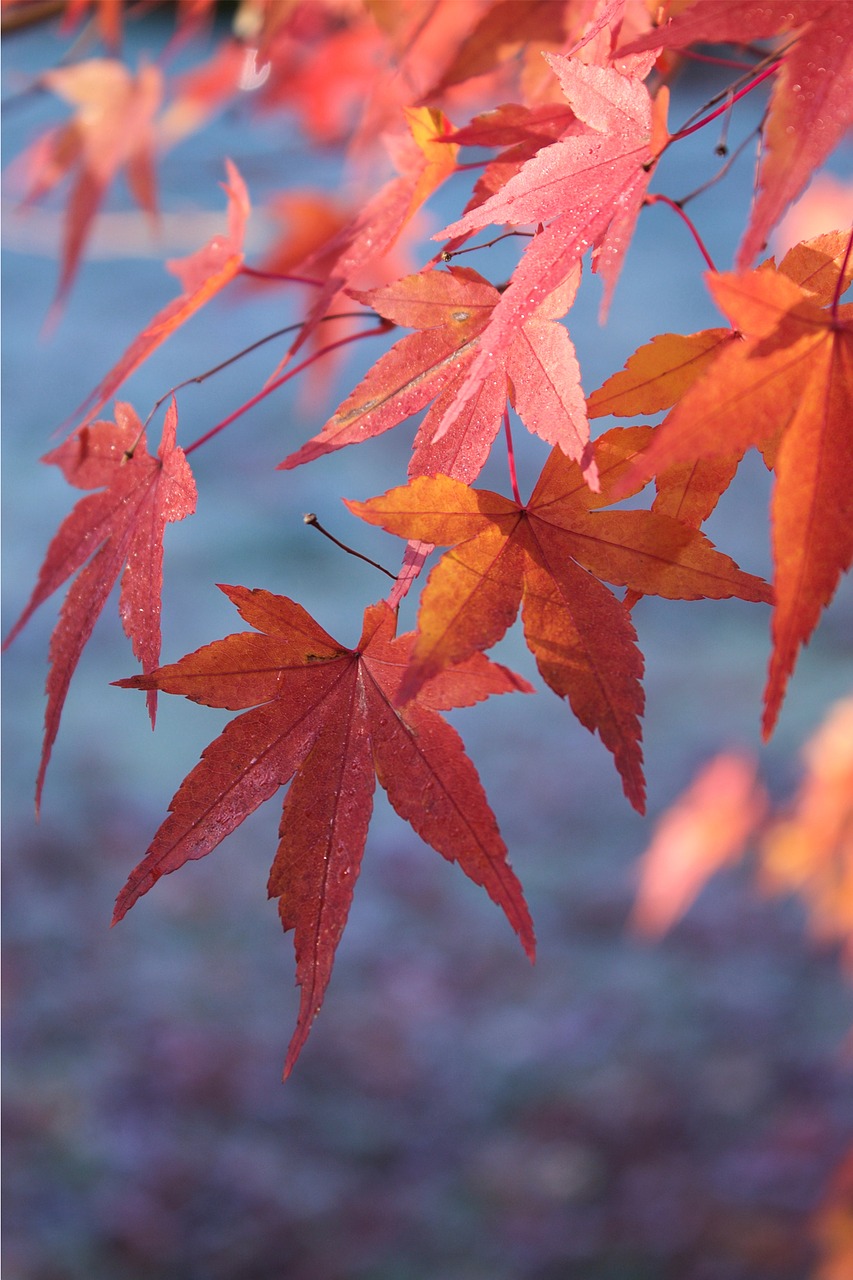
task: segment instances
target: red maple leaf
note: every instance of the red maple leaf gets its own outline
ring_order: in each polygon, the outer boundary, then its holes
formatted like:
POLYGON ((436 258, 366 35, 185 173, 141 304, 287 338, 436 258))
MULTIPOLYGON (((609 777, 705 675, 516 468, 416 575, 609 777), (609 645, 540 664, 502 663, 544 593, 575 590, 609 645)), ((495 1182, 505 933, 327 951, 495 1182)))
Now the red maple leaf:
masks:
POLYGON ((345 926, 366 840, 376 775, 395 810, 423 839, 485 889, 504 912, 532 960, 535 945, 532 925, 520 886, 507 861, 507 851, 477 775, 458 736, 437 711, 473 704, 494 693, 532 690, 521 678, 479 655, 437 678, 401 711, 394 704, 415 638, 410 634, 395 639, 396 615, 385 603, 367 607, 359 644, 352 650, 334 640, 295 601, 263 591, 225 585, 221 588, 256 631, 233 634, 152 673, 117 682, 123 687, 176 693, 206 705, 244 711, 210 744, 171 802, 169 814, 117 900, 114 923, 163 875, 209 853, 253 811, 290 780, 279 831, 280 841, 269 879, 269 896, 278 898, 282 927, 293 930, 301 1008, 285 1064, 286 1077, 295 1063, 325 995, 338 943, 345 926))
POLYGON ((73 414, 74 419, 83 414, 88 421, 162 342, 221 290, 239 273, 243 263, 242 247, 245 228, 250 209, 248 193, 242 178, 234 164, 226 159, 228 183, 222 184, 228 195, 228 234, 215 236, 201 249, 185 258, 172 260, 166 264, 184 287, 181 295, 159 311, 130 345, 119 360, 73 414))
POLYGON ((70 123, 48 131, 33 144, 24 159, 32 176, 25 200, 39 200, 68 174, 77 171, 66 209, 60 278, 53 307, 54 318, 71 285, 90 229, 108 188, 120 168, 125 166, 129 187, 138 204, 153 218, 156 214, 156 183, 153 165, 154 117, 163 96, 163 76, 155 66, 142 66, 135 76, 116 59, 92 59, 72 66, 55 68, 40 77, 43 85, 77 109, 70 123))
POLYGON ((536 107, 530 107, 514 103, 506 103, 475 116, 468 124, 457 129, 452 136, 458 146, 505 147, 530 146, 531 150, 525 158, 563 136, 576 119, 574 113, 568 105, 549 102, 536 107))
POLYGON ((744 45, 773 36, 796 37, 784 52, 782 67, 777 74, 764 133, 766 147, 759 175, 759 194, 737 257, 738 268, 747 268, 763 249, 770 231, 853 123, 853 2, 847 0, 694 0, 653 32, 624 46, 622 53, 661 47, 680 48, 702 42, 716 44, 725 41, 744 45))
POLYGON ((502 190, 435 237, 467 235, 490 224, 536 224, 553 219, 546 233, 531 244, 504 298, 514 289, 518 296, 513 306, 518 319, 533 299, 533 283, 546 293, 557 287, 589 247, 594 247, 594 266, 606 279, 606 299, 613 290, 656 160, 668 138, 664 122, 669 95, 663 91, 654 102, 639 79, 608 67, 592 66, 562 55, 546 55, 577 120, 587 127, 583 134, 575 131, 540 149, 502 190))
POLYGON ((400 686, 400 699, 411 697, 439 671, 497 643, 514 620, 521 604, 525 636, 545 682, 561 697, 567 697, 581 724, 598 733, 615 758, 628 799, 642 813, 645 793, 640 736, 642 657, 628 610, 600 580, 672 599, 729 598, 769 602, 770 592, 764 581, 742 571, 697 531, 672 518, 648 511, 602 511, 618 482, 650 438, 653 428, 614 428, 594 443, 601 493, 592 495, 577 464, 554 448, 526 505, 491 492, 472 489, 448 476, 422 477, 366 502, 346 502, 356 515, 400 536, 452 547, 433 569, 423 590, 412 662, 400 686))
POLYGON ((465 404, 492 375, 495 353, 503 350, 545 297, 564 284, 588 249, 593 248, 593 267, 605 277, 605 307, 615 284, 658 155, 666 143, 665 113, 669 94, 662 90, 654 103, 641 81, 609 67, 593 66, 565 56, 546 55, 559 79, 565 95, 584 131, 572 125, 571 134, 539 150, 499 191, 434 238, 464 236, 493 223, 514 225, 550 223, 531 241, 491 317, 460 393, 449 407, 442 430, 448 429, 465 404))
POLYGON ((532 109, 519 104, 508 103, 478 116, 454 134, 454 141, 460 146, 500 146, 506 148, 488 164, 477 180, 464 213, 479 207, 496 194, 518 173, 526 162, 546 145, 575 133, 585 133, 585 126, 577 120, 571 108, 565 104, 547 103, 532 109))
POLYGON ((380 358, 352 394, 314 438, 280 464, 286 470, 340 448, 376 436, 435 401, 417 432, 409 475, 445 473, 467 482, 479 475, 500 425, 508 394, 521 418, 531 430, 582 464, 588 483, 595 484, 584 398, 575 353, 566 328, 554 321, 569 307, 579 280, 579 269, 563 289, 543 301, 494 361, 493 376, 438 441, 435 433, 464 381, 477 350, 477 340, 487 327, 501 294, 472 268, 453 268, 410 275, 386 287, 352 295, 391 321, 417 329, 380 358))
MULTIPOLYGON (((39 807, 45 774, 71 678, 96 621, 123 567, 119 613, 135 654, 147 672, 159 663, 163 536, 166 523, 182 519, 195 511, 197 489, 183 452, 176 444, 177 411, 173 401, 166 415, 160 447, 156 456, 148 454, 140 421, 130 404, 116 403, 116 422, 98 421, 82 428, 41 460, 59 466, 68 481, 77 488, 100 490, 80 500, 63 522, 50 545, 30 600, 5 642, 8 646, 38 607, 73 575, 80 571, 67 594, 51 638, 44 742, 36 789, 36 803, 39 807)), ((157 695, 150 694, 149 709, 153 725, 157 695)))

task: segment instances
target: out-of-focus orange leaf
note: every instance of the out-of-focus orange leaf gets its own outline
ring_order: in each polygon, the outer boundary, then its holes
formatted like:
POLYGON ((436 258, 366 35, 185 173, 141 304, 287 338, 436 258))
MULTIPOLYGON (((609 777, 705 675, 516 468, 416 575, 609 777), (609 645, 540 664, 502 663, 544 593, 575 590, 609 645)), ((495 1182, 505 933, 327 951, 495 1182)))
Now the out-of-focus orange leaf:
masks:
POLYGON ((658 822, 651 844, 641 859, 639 887, 630 920, 632 930, 647 937, 661 937, 684 915, 710 877, 721 868, 739 857, 762 821, 766 810, 766 795, 757 782, 757 763, 752 756, 732 751, 714 757, 658 822))
POLYGON ((801 242, 811 239, 832 228, 853 224, 853 181, 842 179, 831 173, 821 171, 814 178, 805 192, 790 208, 782 219, 773 236, 773 244, 785 251, 801 242))
POLYGON ((853 697, 839 701, 803 751, 807 771, 790 811, 770 827, 762 843, 760 867, 761 885, 775 893, 797 892, 808 905, 812 930, 820 938, 843 942, 847 966, 853 971, 853 697))
POLYGON ((325 191, 297 188, 276 194, 268 201, 267 212, 281 227, 281 232, 258 265, 260 271, 278 274, 288 273, 297 264, 305 260, 333 238, 350 219, 352 214, 325 191))

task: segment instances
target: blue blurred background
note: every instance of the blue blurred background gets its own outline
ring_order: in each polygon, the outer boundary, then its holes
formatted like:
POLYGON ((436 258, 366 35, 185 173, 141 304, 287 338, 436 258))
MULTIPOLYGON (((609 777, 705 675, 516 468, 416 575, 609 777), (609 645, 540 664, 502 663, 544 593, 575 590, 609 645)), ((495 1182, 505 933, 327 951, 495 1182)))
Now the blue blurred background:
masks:
MULTIPOLYGON (((269 803, 209 858, 163 880, 114 932, 107 929, 114 897, 160 822, 176 786, 228 715, 164 697, 152 737, 142 698, 108 684, 136 669, 111 601, 72 683, 37 825, 32 818, 48 644, 58 601, 41 609, 6 656, 4 755, 6 1058, 6 1263, 10 1280, 375 1280, 801 1280, 809 1268, 809 1218, 853 1128, 845 1039, 853 1010, 834 955, 808 941, 798 904, 760 899, 747 866, 717 877, 673 933, 654 947, 625 934, 640 854, 653 827, 629 810, 608 754, 545 689, 454 715, 490 796, 538 927, 539 963, 531 969, 494 905, 414 836, 379 795, 356 899, 324 1008, 291 1081, 278 1081, 296 1010, 292 950, 264 893, 279 809, 269 803)), ((193 251, 223 224, 222 155, 235 159, 254 197, 247 256, 256 262, 273 234, 263 199, 292 182, 337 189, 340 156, 308 147, 290 120, 230 112, 159 165, 164 223, 159 241, 114 193, 56 333, 40 337, 57 276, 58 204, 20 214, 8 184, 3 278, 4 598, 7 631, 27 600, 48 542, 73 498, 56 469, 38 466, 57 428, 176 289, 160 259, 193 251)), ((382 348, 371 338, 306 389, 289 385, 192 457, 200 494, 198 516, 167 531, 163 661, 237 628, 237 616, 214 582, 238 582, 294 596, 344 643, 356 642, 362 607, 385 593, 385 580, 304 528, 303 511, 393 567, 399 544, 347 515, 339 496, 366 498, 403 479, 413 426, 291 473, 274 466, 321 425, 382 348)), ((652 818, 716 750, 737 743, 756 750, 768 641, 767 610, 742 603, 641 601, 635 616, 647 663, 646 753, 652 818)), ((701 284, 701 261, 685 229, 660 206, 643 213, 605 330, 598 325, 599 283, 587 278, 568 321, 589 391, 655 332, 696 330, 720 322, 701 284)), ((287 288, 221 299, 182 328, 121 390, 142 416, 166 389, 297 316, 287 288)), ((853 595, 845 586, 801 660, 775 737, 760 759, 776 796, 796 784, 798 746, 850 683, 853 595)), ((16 94, 66 48, 47 28, 4 41, 6 163, 60 113, 51 98, 16 94)), ((768 575, 767 473, 752 455, 707 530, 745 569, 768 575)), ((275 344, 179 397, 179 440, 187 443, 256 391, 281 354, 275 344)), ((747 155, 722 186, 695 205, 695 217, 719 266, 729 266, 748 207, 753 162, 747 155)), ((668 155, 653 188, 678 197, 710 175, 715 139, 702 131, 668 155)), ((679 84, 672 117, 676 125, 721 83, 701 69, 679 84)), ((130 29, 128 57, 156 56, 168 34, 156 15, 130 29)), ((430 205, 423 238, 455 215, 465 197, 461 179, 430 205)), ((516 431, 522 492, 530 491, 546 449, 516 431)), ((534 680, 532 659, 514 631, 497 655, 534 680)), ((504 245, 476 262, 494 280, 513 262, 504 245)), ((747 99, 732 127, 745 137, 763 105, 747 99)), ((482 483, 508 491, 500 449, 482 483)), ((414 602, 405 602, 400 629, 414 625, 414 602)), ((849 152, 832 165, 850 174, 849 152)))

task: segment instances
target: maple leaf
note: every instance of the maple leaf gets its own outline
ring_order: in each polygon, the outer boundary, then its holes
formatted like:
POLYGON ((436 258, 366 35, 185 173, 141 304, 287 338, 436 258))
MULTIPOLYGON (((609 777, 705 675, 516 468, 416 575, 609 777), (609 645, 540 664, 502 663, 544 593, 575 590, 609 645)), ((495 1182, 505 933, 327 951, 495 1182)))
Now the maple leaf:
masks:
POLYGON ((474 117, 468 125, 458 128, 453 135, 454 142, 460 146, 492 147, 496 146, 508 148, 525 145, 532 148, 529 154, 534 154, 544 146, 559 139, 576 120, 574 113, 567 104, 548 103, 532 108, 522 104, 506 103, 474 117))
POLYGON ((142 66, 136 76, 116 59, 91 59, 73 66, 54 68, 40 77, 43 85, 77 109, 70 123, 47 132, 32 145, 25 159, 33 176, 25 200, 39 200, 75 168, 77 172, 66 209, 60 278, 52 310, 54 319, 70 287, 92 224, 109 185, 120 168, 126 166, 128 184, 137 203, 153 218, 156 214, 156 185, 153 164, 154 137, 153 120, 163 95, 162 72, 155 66, 142 66))
POLYGON ((465 236, 492 223, 534 225, 553 219, 531 241, 490 319, 477 355, 441 429, 447 430, 466 403, 492 375, 495 351, 501 352, 545 297, 564 284, 588 249, 593 247, 593 266, 605 279, 604 309, 614 288, 655 163, 666 142, 665 116, 668 94, 662 90, 654 104, 642 82, 610 67, 588 66, 578 60, 558 55, 545 55, 558 77, 572 111, 585 130, 570 125, 571 135, 538 150, 499 191, 434 238, 465 236))
MULTIPOLYGON (((849 408, 853 384, 853 305, 824 308, 833 274, 825 253, 816 253, 812 243, 788 254, 777 272, 765 267, 745 274, 708 275, 708 286, 717 303, 739 331, 742 340, 725 345, 660 426, 648 450, 624 478, 627 493, 631 484, 675 465, 692 464, 698 459, 740 455, 752 444, 762 449, 776 476, 772 504, 775 606, 772 622, 773 649, 765 693, 764 736, 771 734, 801 645, 807 642, 853 556, 853 475, 851 461, 849 408), (798 285, 797 274, 809 282, 798 285)), ((838 232, 820 239, 843 255, 847 237, 838 232)), ((833 293, 838 286, 839 259, 835 260, 833 293)))
POLYGON ((253 56, 257 53, 237 39, 222 39, 206 62, 172 79, 170 99, 161 116, 158 130, 161 146, 171 147, 189 135, 203 128, 211 118, 224 109, 240 91, 254 65, 253 56))
MULTIPOLYGON (((176 442, 177 412, 174 400, 167 411, 157 456, 148 454, 140 421, 130 404, 116 403, 114 423, 102 420, 81 428, 41 460, 59 467, 71 485, 100 491, 80 500, 63 522, 50 544, 29 602, 4 643, 8 646, 40 605, 79 570, 67 595, 51 638, 44 741, 36 789, 37 807, 69 684, 96 621, 122 569, 119 611, 124 629, 144 670, 152 670, 159 662, 163 540, 166 523, 182 519, 195 511, 196 489, 188 463, 176 442)), ((156 694, 149 695, 149 713, 154 724, 156 694)))
POLYGON ((526 161, 548 144, 576 133, 584 133, 586 128, 567 104, 547 103, 535 108, 509 103, 478 116, 454 134, 454 141, 461 146, 502 146, 506 148, 487 165, 477 180, 465 209, 465 214, 478 207, 501 190, 521 169, 526 161))
POLYGON ((519 677, 479 655, 441 676, 402 710, 393 704, 412 649, 412 634, 395 639, 396 615, 385 603, 367 607, 359 644, 352 650, 334 640, 295 601, 261 590, 222 586, 246 622, 258 630, 230 635, 151 673, 116 682, 122 687, 178 693, 206 705, 244 711, 209 745, 172 800, 169 814, 117 900, 114 923, 163 875, 209 852, 278 788, 293 780, 284 802, 277 851, 269 879, 269 896, 278 898, 283 929, 293 929, 300 1003, 296 1028, 288 1050, 284 1076, 292 1070, 324 997, 364 851, 376 775, 396 812, 434 849, 454 862, 502 908, 532 960, 535 942, 528 910, 476 772, 457 734, 437 712, 478 702, 493 693, 533 690, 519 677))
MULTIPOLYGON (((295 265, 307 259, 316 249, 328 244, 350 219, 350 212, 322 190, 308 188, 293 188, 287 191, 275 193, 267 202, 265 211, 281 229, 257 267, 261 272, 284 275, 292 271, 295 265)), ((249 277, 248 283, 257 283, 249 277)))
POLYGON ((559 696, 567 698, 580 722, 597 733, 614 756, 627 797, 641 813, 645 805, 639 718, 643 711, 642 659, 629 613, 602 581, 673 599, 728 598, 769 601, 770 591, 762 580, 742 571, 699 532, 674 519, 647 511, 603 511, 615 485, 650 438, 652 427, 614 428, 595 442, 594 453, 601 485, 600 495, 591 494, 578 465, 554 448, 527 504, 522 505, 492 492, 472 489, 448 476, 422 477, 367 502, 346 502, 355 515, 400 536, 452 547, 432 570, 422 595, 412 662, 400 686, 399 699, 411 697, 439 671, 497 643, 514 620, 521 604, 525 638, 545 681, 559 696))
POLYGON ((620 54, 661 47, 682 48, 701 42, 717 44, 723 41, 746 45, 768 37, 796 33, 795 41, 784 51, 782 66, 776 77, 764 133, 765 145, 759 176, 759 194, 737 256, 737 267, 746 269, 765 245, 768 234, 853 123, 853 3, 849 0, 758 0, 734 4, 729 0, 694 0, 651 33, 625 45, 620 54))
POLYGON ((350 444, 379 435, 435 400, 417 433, 409 475, 446 473, 466 482, 475 478, 484 465, 510 395, 518 414, 531 430, 582 463, 588 483, 596 484, 578 363, 567 330, 554 319, 569 307, 579 282, 579 269, 564 288, 546 300, 515 334, 494 369, 494 375, 440 440, 435 439, 436 429, 464 381, 477 349, 477 343, 501 297, 498 291, 473 269, 454 267, 407 276, 385 288, 351 294, 391 321, 418 330, 400 341, 378 361, 318 434, 279 465, 287 470, 350 444))
POLYGON ((300 126, 306 136, 317 144, 329 146, 352 134, 354 117, 361 111, 373 117, 374 130, 372 142, 405 103, 382 64, 387 57, 385 40, 372 22, 356 19, 352 21, 336 30, 333 18, 323 39, 312 43, 289 41, 275 49, 268 82, 263 87, 263 107, 284 107, 297 114, 300 126))
POLYGON ((183 288, 181 295, 159 311, 129 346, 117 362, 74 413, 73 419, 83 415, 88 421, 163 341, 239 274, 243 261, 242 247, 246 221, 250 210, 248 192, 235 164, 225 159, 228 183, 222 184, 228 196, 228 234, 215 236, 201 249, 185 258, 167 262, 168 269, 177 276, 183 288))
POLYGON ((612 292, 655 162, 667 140, 665 118, 668 96, 665 92, 654 101, 639 79, 607 67, 591 66, 563 55, 546 54, 576 119, 586 126, 585 132, 561 138, 538 151, 499 193, 433 238, 466 235, 493 223, 534 225, 553 219, 546 236, 530 246, 513 280, 516 290, 530 287, 534 274, 545 293, 558 286, 590 246, 595 246, 595 268, 605 276, 607 295, 612 292))
MULTIPOLYGON (((656 336, 641 346, 628 358, 623 369, 612 375, 586 399, 589 419, 609 415, 625 417, 654 414, 675 405, 698 378, 709 370, 712 362, 725 346, 738 343, 742 337, 735 328, 712 328, 689 335, 667 333, 656 336)), ((853 275, 853 261, 844 262, 847 242, 843 233, 830 231, 792 247, 777 267, 773 258, 761 264, 761 270, 777 270, 809 292, 818 305, 826 305, 832 302, 839 287, 839 271, 844 267, 842 289, 848 286, 853 275)))

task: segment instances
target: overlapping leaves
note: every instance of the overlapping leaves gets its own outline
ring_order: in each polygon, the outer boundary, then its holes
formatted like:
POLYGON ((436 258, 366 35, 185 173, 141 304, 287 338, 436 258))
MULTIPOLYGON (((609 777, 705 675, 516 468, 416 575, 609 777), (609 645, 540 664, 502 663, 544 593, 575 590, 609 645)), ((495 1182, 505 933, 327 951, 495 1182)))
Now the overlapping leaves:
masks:
POLYGON ((578 466, 554 449, 527 503, 523 505, 492 492, 472 489, 448 477, 422 477, 367 502, 347 503, 362 518, 400 536, 452 547, 433 570, 422 593, 413 659, 399 689, 400 700, 415 696, 424 683, 449 666, 495 644, 513 622, 521 605, 526 640, 548 685, 570 703, 579 720, 598 735, 613 754, 629 801, 642 812, 645 794, 640 737, 642 658, 629 612, 603 582, 673 599, 725 598, 770 601, 770 591, 762 580, 741 571, 697 530, 667 516, 647 511, 603 511, 615 488, 652 435, 651 428, 615 428, 595 443, 595 459, 602 492, 591 494, 578 466))
MULTIPOLYGON (((797 248, 779 265, 708 280, 732 328, 654 338, 585 402, 573 346, 559 319, 571 306, 587 250, 609 302, 659 155, 686 134, 666 132, 668 60, 648 79, 658 49, 683 49, 700 41, 783 41, 745 76, 747 93, 766 78, 773 85, 757 197, 737 264, 747 268, 786 206, 851 123, 853 0, 672 0, 652 11, 645 0, 442 3, 269 5, 239 5, 236 36, 181 88, 160 120, 161 71, 98 58, 49 73, 41 81, 77 109, 72 121, 36 142, 29 196, 35 200, 71 177, 59 296, 68 288, 102 198, 121 167, 141 208, 155 212, 153 156, 269 73, 265 107, 294 107, 312 137, 339 138, 357 115, 352 154, 373 154, 371 128, 387 137, 398 176, 359 198, 352 218, 309 217, 308 237, 286 262, 312 292, 284 365, 320 328, 342 289, 409 333, 381 358, 315 437, 284 461, 288 468, 383 432, 430 406, 417 432, 407 485, 351 508, 411 543, 391 600, 400 599, 433 543, 448 547, 424 586, 416 634, 394 639, 395 619, 387 604, 368 608, 357 648, 340 646, 292 600, 240 587, 224 588, 254 631, 231 635, 170 666, 158 667, 163 528, 193 510, 196 494, 170 409, 157 457, 148 454, 134 410, 118 404, 115 423, 87 424, 45 458, 88 494, 60 526, 14 635, 49 594, 74 577, 51 642, 46 727, 38 794, 72 673, 112 585, 121 576, 120 613, 144 673, 120 683, 147 691, 152 714, 158 689, 240 712, 176 792, 169 815, 118 901, 117 918, 162 875, 206 854, 278 788, 289 784, 269 887, 294 938, 301 1004, 285 1070, 292 1069, 325 993, 364 850, 376 775, 399 814, 429 843, 487 889, 532 955, 531 921, 476 773, 439 711, 529 685, 483 657, 521 612, 526 638, 544 680, 611 751, 631 803, 644 807, 641 733, 643 661, 628 606, 641 595, 771 601, 770 588, 714 549, 699 529, 732 479, 744 450, 755 444, 776 474, 773 509, 776 606, 764 730, 772 729, 797 654, 853 557, 850 406, 853 395, 853 309, 838 304, 852 267, 847 233, 797 248), (496 285, 469 268, 428 266, 387 286, 356 292, 351 284, 366 267, 390 279, 388 254, 430 195, 456 172, 460 144, 506 148, 483 172, 463 213, 442 232, 448 261, 468 238, 489 225, 530 226, 534 231, 510 279, 496 285), (468 487, 487 459, 508 400, 531 431, 555 447, 527 504, 468 487), (590 446, 588 417, 654 413, 672 409, 663 426, 611 430, 590 446), (483 75, 499 107, 455 128, 473 81, 483 75), (655 477, 657 492, 651 511, 603 510, 655 477)), ((241 271, 249 195, 235 167, 228 164, 229 232, 173 268, 183 293, 153 318, 81 407, 88 421, 154 349, 241 271)), ((74 0, 66 17, 96 10, 103 37, 117 45, 122 13, 113 0, 74 0)), ((185 28, 212 6, 183 0, 178 15, 185 28)))
POLYGON ((837 306, 837 297, 850 275, 840 276, 849 238, 836 232, 791 252, 776 271, 768 266, 750 273, 708 276, 709 290, 737 329, 738 339, 719 343, 715 353, 685 391, 624 483, 627 494, 632 483, 674 467, 693 469, 724 459, 724 471, 751 446, 759 446, 775 475, 772 509, 775 603, 772 625, 773 650, 765 695, 764 732, 771 734, 801 645, 806 643, 853 557, 853 460, 850 407, 853 397, 853 305, 837 306))
POLYGON ((527 427, 583 464, 587 481, 596 483, 589 445, 588 425, 577 360, 566 328, 555 322, 571 305, 581 273, 578 268, 562 290, 547 298, 501 349, 492 351, 492 376, 468 402, 449 431, 436 435, 440 424, 457 397, 501 294, 473 269, 454 267, 409 276, 386 287, 354 295, 388 320, 417 329, 376 362, 365 378, 314 438, 281 464, 288 469, 350 444, 376 436, 433 402, 417 433, 409 473, 413 476, 443 473, 468 483, 480 473, 500 425, 509 395, 527 427))

